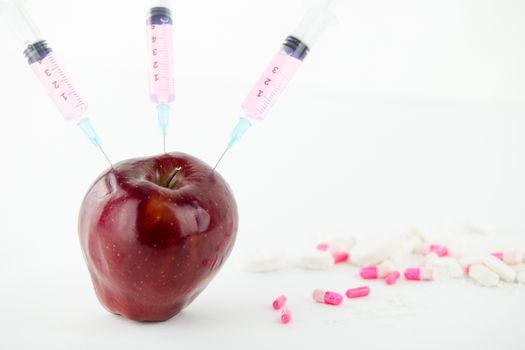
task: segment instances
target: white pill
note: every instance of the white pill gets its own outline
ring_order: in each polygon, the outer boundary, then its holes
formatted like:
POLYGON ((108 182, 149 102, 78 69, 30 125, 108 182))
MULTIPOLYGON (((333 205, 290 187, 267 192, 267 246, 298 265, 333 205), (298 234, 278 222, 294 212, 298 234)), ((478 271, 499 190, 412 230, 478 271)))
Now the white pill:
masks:
POLYGON ((501 260, 505 263, 509 265, 514 265, 521 264, 523 259, 523 257, 521 253, 517 251, 506 251, 502 252, 494 252, 491 254, 501 260))
POLYGON ((525 271, 525 264, 517 264, 519 265, 515 265, 511 266, 513 270, 517 273, 522 272, 520 271, 525 271))
POLYGON ((305 252, 301 255, 299 263, 301 267, 305 269, 316 270, 324 270, 328 269, 334 265, 334 259, 330 252, 325 251, 315 250, 305 252))
POLYGON ((414 254, 425 255, 429 253, 430 251, 430 244, 426 243, 421 243, 414 246, 413 251, 414 254))
POLYGON ((410 237, 403 240, 403 241, 398 248, 396 252, 396 255, 403 254, 412 254, 416 246, 418 246, 424 242, 420 239, 416 237, 410 237))
POLYGON ((461 267, 465 269, 470 266, 476 264, 483 264, 484 258, 484 256, 480 255, 469 255, 459 259, 459 263, 461 266, 461 267))
POLYGON ((512 268, 497 258, 491 255, 489 255, 484 257, 483 264, 493 271, 499 275, 501 279, 507 282, 514 282, 516 278, 516 274, 512 268))
POLYGON ((468 273, 469 277, 473 279, 483 286, 488 287, 493 287, 498 285, 500 279, 498 275, 491 270, 485 266, 480 264, 475 264, 470 267, 468 273))
POLYGON ((286 266, 286 254, 282 251, 270 248, 256 248, 254 249, 248 249, 242 252, 241 252, 239 261, 242 269, 251 272, 267 272, 281 270, 286 266))
POLYGON ((518 272, 516 276, 517 281, 522 284, 525 284, 525 270, 518 272))
POLYGON ((326 239, 326 241, 329 245, 329 247, 330 251, 334 252, 335 251, 348 251, 354 246, 356 241, 354 236, 345 236, 341 235, 339 236, 331 236, 330 238, 326 239))
POLYGON ((425 266, 430 267, 438 271, 439 271, 440 275, 445 277, 454 278, 460 278, 464 277, 464 272, 457 260, 451 257, 438 257, 436 254, 432 253, 426 256, 425 266))
POLYGON ((400 238, 397 238, 384 241, 371 241, 363 243, 360 243, 351 250, 351 262, 358 265, 376 265, 394 255, 394 254, 403 242, 400 238))
POLYGON ((513 251, 509 251, 507 252, 503 252, 502 255, 502 261, 509 265, 515 265, 520 264, 523 260, 523 256, 521 252, 513 251))
POLYGON ((422 266, 425 261, 425 257, 420 255, 416 255, 411 253, 406 253, 401 250, 397 250, 389 259, 394 265, 401 269, 405 267, 418 266, 422 266))
POLYGON ((395 266, 393 262, 389 260, 386 260, 381 263, 382 264, 377 265, 377 273, 379 278, 385 278, 389 273, 394 271, 396 270, 395 266))

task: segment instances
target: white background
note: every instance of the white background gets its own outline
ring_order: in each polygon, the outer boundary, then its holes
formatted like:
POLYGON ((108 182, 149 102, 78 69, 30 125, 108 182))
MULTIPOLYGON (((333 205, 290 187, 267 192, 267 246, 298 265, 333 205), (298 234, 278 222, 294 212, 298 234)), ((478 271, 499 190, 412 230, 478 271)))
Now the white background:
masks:
MULTIPOLYGON (((470 221, 487 228, 520 233, 525 227, 525 83, 525 4, 522 0, 446 1, 388 0, 340 1, 333 6, 341 25, 329 29, 311 53, 267 120, 251 130, 218 168, 234 191, 241 215, 237 249, 260 242, 288 248, 329 232, 350 232, 360 235, 397 232, 409 226, 442 227, 449 223, 470 221)), ((231 261, 200 298, 177 318, 162 324, 137 324, 109 315, 97 304, 81 254, 76 233, 77 213, 84 193, 108 164, 73 125, 64 122, 25 62, 20 44, 0 22, 0 107, 1 191, 0 268, 0 340, 6 348, 110 347, 137 348, 225 347, 282 348, 286 344, 307 347, 331 342, 361 347, 405 344, 406 340, 438 347, 428 339, 434 334, 444 337, 439 345, 489 347, 523 344, 523 315, 513 315, 513 310, 525 307, 524 292, 510 287, 491 291, 459 284, 417 290, 403 285, 395 293, 376 287, 386 306, 368 305, 378 313, 347 311, 323 313, 307 299, 297 302, 296 320, 288 329, 277 324, 267 305, 275 295, 289 287, 290 294, 308 293, 314 280, 343 288, 355 273, 306 274, 296 271, 260 276, 240 273, 231 261), (388 298, 397 295, 415 307, 396 309, 388 298), (454 329, 453 336, 443 331, 454 329)), ((212 164, 219 156, 240 113, 240 103, 268 61, 311 3, 303 0, 175 1, 174 26, 177 101, 174 105, 168 142, 169 150, 188 152, 212 164)), ((146 1, 94 1, 29 0, 26 5, 90 107, 92 120, 112 161, 161 153, 162 143, 148 96, 145 21, 146 1)))

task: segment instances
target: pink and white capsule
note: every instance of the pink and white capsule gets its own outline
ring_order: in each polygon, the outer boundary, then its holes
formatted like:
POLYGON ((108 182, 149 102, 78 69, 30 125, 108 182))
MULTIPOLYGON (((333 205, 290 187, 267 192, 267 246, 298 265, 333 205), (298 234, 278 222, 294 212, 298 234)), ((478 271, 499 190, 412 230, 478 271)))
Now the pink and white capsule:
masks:
POLYGON ((333 259, 334 257, 334 262, 335 264, 347 262, 349 259, 349 253, 344 251, 338 251, 340 252, 336 252, 332 253, 333 259))
POLYGON ((331 253, 335 264, 347 262, 349 259, 349 253, 345 251, 338 251, 334 250, 334 247, 327 243, 319 243, 316 247, 317 250, 331 253))
POLYGON ((288 308, 284 308, 281 312, 280 321, 284 324, 288 324, 291 320, 291 312, 288 308))
POLYGON ((348 289, 345 294, 347 297, 351 299, 356 298, 368 296, 370 293, 370 288, 366 286, 362 286, 364 287, 352 288, 354 289, 348 289))
POLYGON ((341 294, 335 292, 327 291, 316 289, 315 291, 314 289, 312 296, 315 301, 319 303, 322 303, 332 305, 338 305, 342 303, 343 298, 341 294))
POLYGON ((331 246, 327 243, 319 243, 316 247, 317 250, 324 251, 328 251, 330 247, 331 246))
POLYGON ((509 265, 516 265, 521 263, 523 258, 522 254, 520 252, 514 251, 508 251, 504 252, 495 252, 490 255, 494 256, 505 263, 509 265))
POLYGON ((440 257, 448 256, 449 252, 447 247, 443 245, 433 244, 429 244, 425 243, 420 245, 419 245, 414 248, 414 252, 418 254, 425 255, 430 253, 434 253, 440 257))
POLYGON ((272 306, 275 310, 278 310, 282 308, 285 304, 287 300, 286 296, 284 295, 280 295, 278 298, 273 301, 272 306))
POLYGON ((328 251, 332 253, 342 251, 348 251, 354 247, 355 243, 355 238, 352 236, 345 235, 343 236, 333 236, 326 240, 324 240, 317 244, 316 249, 324 251, 328 251))
POLYGON ((362 267, 360 271, 360 276, 364 279, 374 279, 383 278, 387 275, 392 271, 394 270, 394 268, 393 264, 387 261, 379 265, 375 266, 370 266, 362 267))
POLYGON ((435 273, 433 269, 424 267, 422 268, 409 268, 405 269, 404 274, 405 278, 408 280, 416 280, 429 281, 434 279, 435 277, 435 273))
POLYGON ((385 283, 388 285, 393 285, 399 280, 400 276, 401 276, 399 271, 393 271, 386 275, 385 279, 385 283))

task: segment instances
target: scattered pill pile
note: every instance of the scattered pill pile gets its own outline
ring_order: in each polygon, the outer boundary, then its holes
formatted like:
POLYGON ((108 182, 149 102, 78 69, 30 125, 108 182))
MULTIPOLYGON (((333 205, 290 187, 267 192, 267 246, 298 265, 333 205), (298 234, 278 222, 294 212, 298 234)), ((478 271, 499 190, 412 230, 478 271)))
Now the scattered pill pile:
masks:
MULTIPOLYGON (((432 242, 426 242, 420 237, 408 236, 401 239, 397 238, 387 242, 377 242, 373 244, 356 244, 355 237, 341 237, 321 242, 301 253, 296 262, 297 267, 307 270, 327 270, 338 264, 359 266, 359 276, 364 280, 372 280, 383 279, 386 285, 391 286, 398 284, 402 276, 407 283, 414 281, 433 281, 437 279, 467 277, 480 286, 493 287, 506 283, 518 283, 525 284, 525 261, 522 253, 514 250, 491 252, 480 255, 463 254, 444 244, 432 242), (406 257, 416 258, 417 264, 406 257)), ((279 270, 287 266, 288 262, 285 253, 260 250, 242 255, 241 262, 244 269, 254 272, 263 272, 279 270)), ((369 285, 348 289, 344 293, 316 288, 312 293, 313 300, 318 303, 336 306, 343 304, 343 294, 349 299, 367 297, 371 292, 369 285)), ((273 310, 281 310, 279 321, 287 325, 291 320, 291 310, 286 307, 287 296, 281 295, 272 302, 273 310)))

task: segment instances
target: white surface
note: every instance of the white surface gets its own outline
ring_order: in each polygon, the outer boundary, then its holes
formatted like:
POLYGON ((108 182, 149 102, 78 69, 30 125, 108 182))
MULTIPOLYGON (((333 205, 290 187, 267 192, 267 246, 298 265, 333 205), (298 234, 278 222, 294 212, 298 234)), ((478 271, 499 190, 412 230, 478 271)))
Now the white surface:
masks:
POLYGON ((262 248, 256 248, 243 251, 239 260, 241 269, 252 272, 269 272, 283 269, 286 265, 286 253, 278 248, 270 248, 266 249, 262 248))
MULTIPOLYGON (((397 232, 413 224, 439 234, 470 221, 496 234, 510 230, 521 235, 525 227, 525 117, 525 3, 519 0, 374 1, 339 1, 334 7, 341 23, 320 40, 267 120, 250 131, 219 167, 235 193, 241 218, 237 249, 247 245, 279 242, 285 249, 323 234, 346 232, 364 234, 397 232)), ((196 302, 174 320, 161 324, 135 324, 107 314, 99 305, 92 290, 76 236, 77 213, 81 200, 93 180, 108 165, 75 128, 62 120, 23 59, 18 44, 0 22, 2 76, 0 80, 0 146, 2 150, 0 212, 2 223, 0 237, 0 348, 122 348, 265 348, 296 344, 311 348, 333 343, 378 350, 388 343, 393 348, 433 347, 490 349, 521 344, 525 304, 523 290, 513 286, 488 290, 465 281, 375 288, 370 298, 334 310, 310 302, 309 295, 314 287, 344 290, 354 284, 355 271, 346 273, 343 266, 327 273, 289 270, 269 275, 253 275, 235 271, 231 262, 196 302), (275 295, 288 293, 294 319, 288 328, 279 324, 269 306, 275 295), (408 306, 399 307, 388 300, 400 300, 408 306)), ((211 163, 217 159, 240 113, 240 103, 286 35, 292 31, 306 8, 302 0, 224 1, 176 1, 175 22, 176 101, 168 143, 170 149, 191 153, 211 163)), ((90 106, 93 121, 112 160, 159 153, 162 146, 152 105, 147 98, 147 65, 144 18, 148 1, 102 1, 28 0, 28 8, 90 106)), ((461 248, 476 251, 477 245, 461 248)))
POLYGON ((73 253, 66 264, 52 264, 48 259, 19 276, 9 276, 11 284, 2 288, 2 344, 9 344, 9 349, 78 349, 142 349, 146 348, 165 349, 183 348, 192 349, 277 349, 289 346, 296 348, 315 349, 325 346, 343 345, 354 348, 383 349, 387 348, 420 349, 423 342, 427 349, 464 349, 474 347, 480 350, 518 346, 523 339, 524 306, 525 285, 505 285, 501 288, 480 288, 467 279, 438 282, 406 282, 402 280, 396 286, 388 287, 381 281, 363 281, 357 278, 357 268, 340 265, 329 271, 286 270, 274 273, 256 274, 234 270, 231 262, 195 302, 178 316, 165 323, 149 324, 135 323, 107 313, 96 301, 81 260, 73 253), (368 299, 345 300, 339 308, 312 302, 311 295, 313 289, 320 288, 338 291, 343 294, 346 289, 367 284, 373 289, 368 299), (270 308, 273 299, 283 293, 288 297, 287 307, 292 311, 293 321, 286 327, 278 322, 279 313, 270 308))

